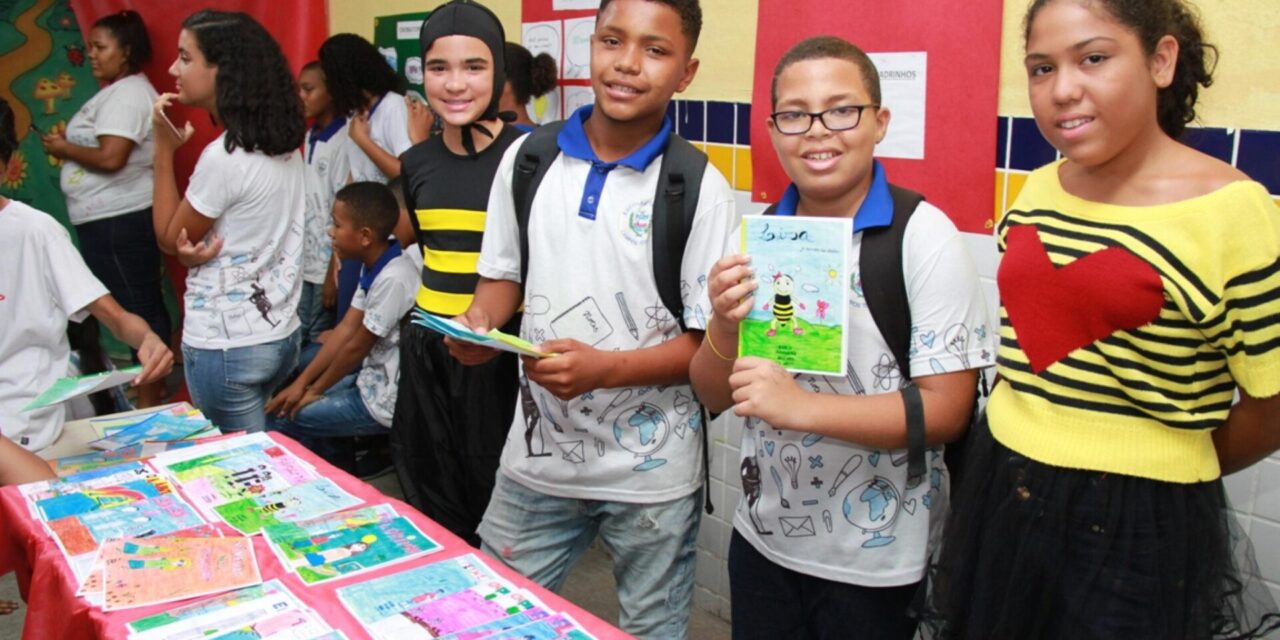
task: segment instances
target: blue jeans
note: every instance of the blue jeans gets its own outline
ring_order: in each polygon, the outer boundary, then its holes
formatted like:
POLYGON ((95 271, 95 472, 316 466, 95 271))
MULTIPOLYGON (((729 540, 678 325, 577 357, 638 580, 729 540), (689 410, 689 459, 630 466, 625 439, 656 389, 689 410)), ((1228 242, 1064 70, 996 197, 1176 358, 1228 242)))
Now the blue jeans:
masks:
POLYGON ((621 629, 639 638, 686 638, 693 589, 697 538, 704 493, 700 490, 666 503, 644 504, 559 498, 530 489, 498 472, 494 491, 478 531, 483 541, 481 550, 543 586, 558 591, 570 570, 598 534, 613 560, 619 599, 621 629))
POLYGON ((815 640, 849 638, 873 640, 911 640, 916 634, 916 622, 908 616, 907 609, 918 590, 919 583, 889 587, 869 587, 837 582, 800 573, 777 564, 760 553, 735 530, 732 535, 728 556, 731 598, 732 636, 734 640, 765 640, 802 638, 815 640))
POLYGON ((268 343, 224 350, 194 348, 184 343, 182 347, 185 379, 193 402, 214 424, 224 431, 262 431, 266 424, 265 403, 295 367, 299 351, 300 331, 295 331, 288 337, 268 343))
POLYGON ((361 397, 356 381, 358 373, 351 373, 326 390, 322 398, 303 407, 293 419, 268 416, 267 429, 282 432, 297 440, 313 450, 317 440, 333 437, 376 435, 389 435, 390 429, 382 425, 369 413, 361 397))
POLYGON ((304 281, 297 313, 300 321, 301 341, 304 346, 313 343, 321 332, 331 329, 335 326, 335 313, 333 309, 325 308, 323 304, 323 285, 304 281))

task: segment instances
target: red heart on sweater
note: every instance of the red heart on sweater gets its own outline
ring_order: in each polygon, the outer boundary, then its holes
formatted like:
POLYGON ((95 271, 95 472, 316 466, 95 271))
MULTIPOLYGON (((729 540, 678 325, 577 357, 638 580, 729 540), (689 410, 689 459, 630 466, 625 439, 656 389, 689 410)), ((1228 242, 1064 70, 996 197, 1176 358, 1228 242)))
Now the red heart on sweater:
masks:
POLYGON ((1034 372, 1038 374, 1073 351, 1122 330, 1132 329, 1148 324, 1157 318, 1164 303, 1162 278, 1152 266, 1121 246, 1108 247, 1060 267, 1054 266, 1034 226, 1016 226, 1006 233, 1006 250, 997 273, 1000 296, 1019 343, 1034 372))

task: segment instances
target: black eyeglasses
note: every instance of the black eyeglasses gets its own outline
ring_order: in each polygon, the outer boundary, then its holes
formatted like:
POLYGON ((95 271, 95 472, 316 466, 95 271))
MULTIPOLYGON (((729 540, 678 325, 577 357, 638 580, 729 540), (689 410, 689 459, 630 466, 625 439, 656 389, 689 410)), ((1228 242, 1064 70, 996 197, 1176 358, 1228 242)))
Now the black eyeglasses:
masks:
POLYGON ((867 104, 863 105, 849 105, 839 106, 819 112, 814 113, 799 111, 781 111, 770 114, 778 132, 785 135, 798 135, 806 133, 810 130, 815 120, 820 120, 825 128, 834 132, 855 129, 859 124, 863 110, 867 108, 879 108, 878 104, 867 104))

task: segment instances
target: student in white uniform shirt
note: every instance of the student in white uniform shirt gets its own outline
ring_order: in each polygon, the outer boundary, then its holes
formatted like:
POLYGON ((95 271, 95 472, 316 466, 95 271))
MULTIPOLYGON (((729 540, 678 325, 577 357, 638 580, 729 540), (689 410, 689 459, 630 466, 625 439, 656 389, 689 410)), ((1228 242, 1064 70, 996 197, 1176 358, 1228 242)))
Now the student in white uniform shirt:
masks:
MULTIPOLYGON (((347 156, 350 175, 348 182, 375 181, 385 184, 401 174, 400 155, 412 146, 408 125, 408 113, 404 95, 398 92, 402 85, 395 70, 371 43, 356 34, 342 33, 329 37, 319 49, 319 58, 336 113, 350 118, 347 156)), ((342 262, 338 277, 337 320, 341 321, 355 292, 359 269, 358 261, 348 260, 342 262)), ((409 238, 412 233, 407 217, 398 224, 400 238, 409 238)))
POLYGON ((300 298, 304 203, 304 166, 300 151, 305 125, 293 78, 278 45, 261 25, 245 14, 205 10, 187 17, 178 38, 178 57, 170 68, 179 93, 162 95, 156 104, 155 127, 156 152, 154 222, 161 249, 176 254, 188 268, 183 337, 184 372, 193 403, 224 431, 259 430, 265 425, 264 403, 297 363, 300 325, 296 312, 300 298), (203 108, 227 129, 203 150, 182 200, 175 186, 173 152, 195 132, 188 122, 179 136, 163 119, 162 109, 175 98, 184 104, 203 108))
MULTIPOLYGON (((39 450, 53 443, 61 433, 65 412, 62 404, 27 412, 22 409, 59 378, 68 374, 70 350, 66 334, 68 320, 81 321, 92 312, 115 336, 136 349, 143 369, 133 384, 147 384, 163 378, 172 369, 173 357, 163 340, 153 332, 142 318, 124 310, 90 271, 71 242, 68 232, 48 214, 0 195, 0 321, 0 428, 5 436, 28 450, 39 450)), ((0 98, 0 166, 7 162, 17 146, 13 113, 7 102, 0 98)))

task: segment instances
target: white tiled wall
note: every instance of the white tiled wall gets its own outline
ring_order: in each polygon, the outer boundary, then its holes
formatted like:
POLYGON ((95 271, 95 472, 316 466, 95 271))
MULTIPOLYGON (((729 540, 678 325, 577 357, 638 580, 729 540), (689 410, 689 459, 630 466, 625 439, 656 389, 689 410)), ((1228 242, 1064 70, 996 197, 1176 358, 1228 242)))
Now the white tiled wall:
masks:
MULTIPOLYGON (((696 574, 695 606, 714 612, 726 620, 730 619, 727 556, 733 514, 742 489, 738 472, 740 429, 728 431, 724 419, 718 419, 711 424, 711 499, 715 507, 714 515, 704 516, 701 526, 696 574)), ((1225 478, 1228 496, 1239 518, 1240 525, 1252 539, 1255 555, 1263 578, 1270 588, 1275 602, 1280 603, 1280 453, 1249 469, 1225 478)), ((991 317, 995 318, 997 297, 994 279, 998 260, 993 237, 984 235, 966 234, 970 251, 984 285, 984 293, 991 308, 991 317)), ((751 202, 749 193, 736 192, 739 211, 747 214, 763 212, 763 205, 751 202)))

